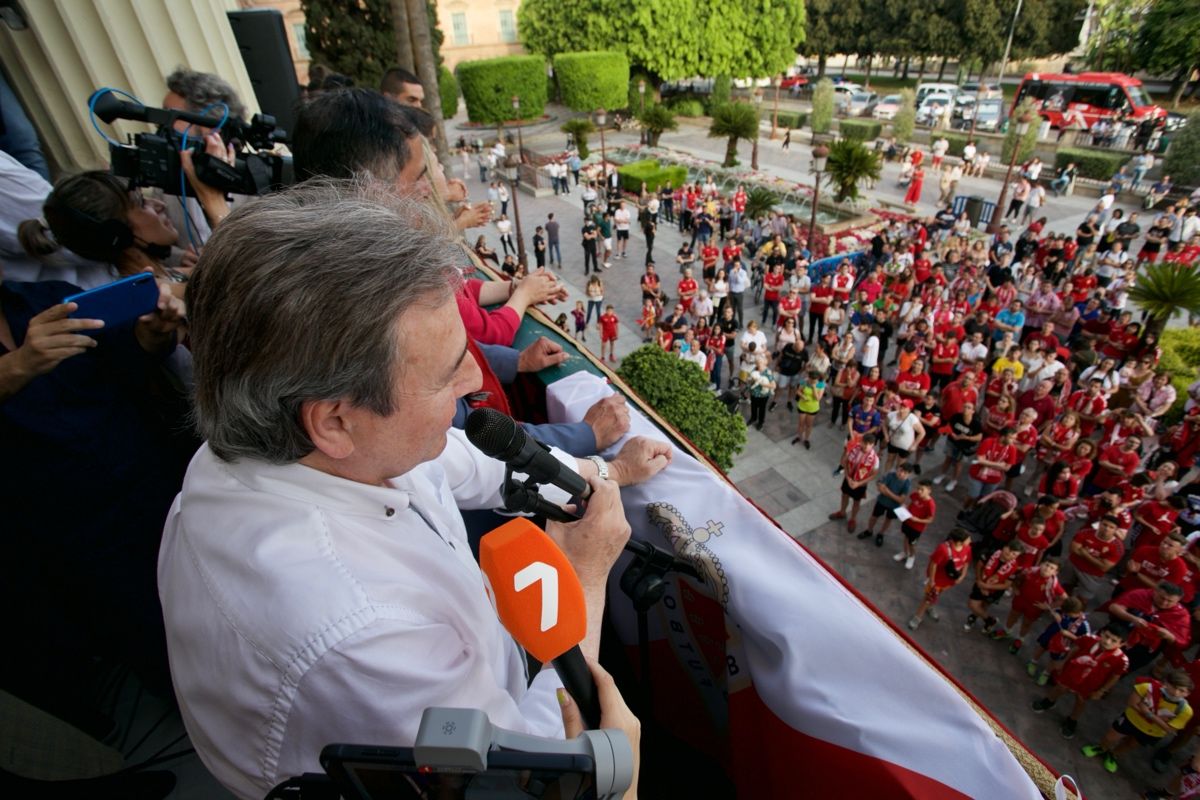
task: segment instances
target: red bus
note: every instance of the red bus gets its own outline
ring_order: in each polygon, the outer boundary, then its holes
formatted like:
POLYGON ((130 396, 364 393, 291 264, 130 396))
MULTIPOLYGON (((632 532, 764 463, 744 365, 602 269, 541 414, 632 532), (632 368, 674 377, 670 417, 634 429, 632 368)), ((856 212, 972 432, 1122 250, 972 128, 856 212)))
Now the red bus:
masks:
POLYGON ((1121 73, 1086 72, 1075 74, 1027 73, 1019 86, 1013 105, 1014 110, 1025 98, 1033 101, 1042 117, 1050 121, 1053 127, 1064 127, 1068 122, 1081 116, 1089 128, 1101 119, 1114 119, 1121 117, 1138 122, 1148 117, 1165 121, 1167 111, 1151 103, 1143 88, 1140 80, 1121 73))

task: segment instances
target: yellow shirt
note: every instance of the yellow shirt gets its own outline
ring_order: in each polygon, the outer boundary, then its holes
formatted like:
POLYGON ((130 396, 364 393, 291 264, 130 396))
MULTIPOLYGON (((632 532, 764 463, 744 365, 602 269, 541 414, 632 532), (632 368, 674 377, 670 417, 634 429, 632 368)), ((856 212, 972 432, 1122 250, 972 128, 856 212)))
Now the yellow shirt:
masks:
MULTIPOLYGON (((1188 724, 1194 712, 1191 706, 1184 699, 1173 703, 1166 700, 1160 686, 1155 689, 1156 711, 1161 714, 1173 715, 1170 722, 1170 728, 1174 731, 1180 731, 1188 724)), ((1137 729, 1148 735, 1160 738, 1172 731, 1164 732, 1160 724, 1148 722, 1143 716, 1132 709, 1128 707, 1125 712, 1126 719, 1137 729)), ((1134 690, 1141 698, 1146 698, 1153 684, 1148 680, 1134 684, 1134 690)))
POLYGON ((1023 364, 1018 360, 1011 361, 1003 357, 999 357, 993 364, 992 371, 995 375, 1000 375, 1004 369, 1009 368, 1013 370, 1014 378, 1019 381, 1023 376, 1025 368, 1023 364))

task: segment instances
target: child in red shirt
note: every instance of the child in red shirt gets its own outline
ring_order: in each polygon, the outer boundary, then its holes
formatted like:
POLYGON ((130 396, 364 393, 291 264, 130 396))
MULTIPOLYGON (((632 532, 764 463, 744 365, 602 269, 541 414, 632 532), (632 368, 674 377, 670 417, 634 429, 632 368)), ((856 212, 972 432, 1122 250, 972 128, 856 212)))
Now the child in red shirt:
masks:
POLYGON ((613 305, 608 304, 604 314, 600 316, 599 321, 601 332, 601 360, 603 360, 606 345, 609 352, 609 361, 613 363, 617 360, 615 356, 615 343, 618 337, 618 331, 619 319, 615 313, 613 305))
POLYGON ((1065 738, 1073 737, 1079 719, 1089 701, 1102 699, 1116 683, 1129 669, 1129 661, 1121 648, 1129 634, 1129 626, 1121 622, 1112 622, 1102 628, 1097 636, 1083 636, 1076 641, 1069 657, 1057 679, 1057 684, 1046 697, 1033 702, 1032 709, 1039 714, 1052 707, 1064 694, 1074 694, 1074 705, 1069 716, 1062 724, 1060 731, 1065 738))
POLYGON ((947 589, 961 583, 966 576, 971 559, 972 551, 969 534, 964 528, 954 528, 948 536, 947 540, 936 547, 929 560, 923 598, 914 615, 907 623, 910 630, 917 630, 928 611, 935 620, 939 618, 933 608, 941 594, 947 589))
POLYGON ((1022 550, 1020 543, 1009 541, 1000 549, 993 552, 986 560, 982 558, 975 562, 975 580, 968 601, 969 614, 963 627, 967 631, 973 630, 976 622, 981 615, 984 619, 983 632, 986 635, 992 634, 998 619, 989 613, 989 608, 1001 599, 1011 586, 1019 570, 1017 558, 1022 550))
POLYGON ((1019 618, 1021 621, 1020 629, 1009 648, 1010 654, 1018 654, 1023 644, 1023 640, 1028 634, 1036 620, 1045 612, 1052 611, 1061 605, 1067 595, 1058 579, 1059 565, 1056 561, 1047 560, 1036 566, 1026 568, 1019 573, 1014 581, 1018 588, 1013 597, 1010 611, 1003 629, 998 630, 996 635, 1005 636, 1007 631, 1011 632, 1019 618))
POLYGON ((904 537, 903 549, 893 556, 893 560, 904 563, 906 569, 911 570, 914 566, 916 554, 915 544, 936 515, 936 504, 932 496, 932 481, 925 479, 920 481, 915 492, 911 495, 905 509, 910 516, 901 522, 901 531, 904 537))

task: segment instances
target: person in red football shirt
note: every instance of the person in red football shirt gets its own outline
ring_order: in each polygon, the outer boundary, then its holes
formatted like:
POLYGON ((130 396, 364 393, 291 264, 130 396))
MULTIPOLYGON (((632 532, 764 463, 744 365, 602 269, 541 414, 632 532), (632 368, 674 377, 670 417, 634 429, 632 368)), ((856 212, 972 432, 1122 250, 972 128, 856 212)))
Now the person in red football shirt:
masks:
MULTIPOLYGON (((1030 495, 1038 485, 1038 479, 1055 464, 1064 460, 1074 446, 1080 435, 1079 425, 1081 420, 1075 411, 1067 411, 1059 418, 1043 428, 1036 450, 1036 463, 1034 472, 1025 488, 1025 495, 1030 495)), ((1032 410, 1036 412, 1036 408, 1026 408, 1032 410)))
POLYGON ((942 391, 940 401, 943 418, 947 420, 963 412, 965 404, 969 404, 978 410, 979 402, 979 396, 976 373, 968 371, 963 373, 958 379, 948 384, 942 391))
MULTIPOLYGON (((803 301, 798 287, 792 286, 786 293, 781 296, 779 303, 779 311, 778 326, 781 330, 788 319, 793 319, 795 323, 795 331, 799 334, 802 330, 802 321, 800 317, 803 301)), ((799 349, 804 349, 804 345, 802 341, 798 345, 799 349)))
POLYGON ((1119 598, 1131 590, 1156 587, 1164 580, 1172 584, 1182 586, 1190 571, 1186 561, 1182 557, 1187 541, 1180 536, 1171 536, 1164 539, 1156 545, 1141 545, 1135 548, 1125 564, 1125 572, 1113 595, 1113 599, 1119 598))
POLYGON ((1109 513, 1101 519, 1096 528, 1086 526, 1078 531, 1070 546, 1069 567, 1065 582, 1080 598, 1090 602, 1101 595, 1109 585, 1107 577, 1124 553, 1124 546, 1118 534, 1118 519, 1109 513))
POLYGON ((965 579, 971 559, 972 551, 969 532, 962 528, 954 528, 949 534, 947 539, 936 547, 931 556, 927 568, 922 600, 913 617, 906 623, 911 630, 916 630, 921 624, 927 612, 935 620, 939 619, 934 606, 944 591, 960 583, 965 579))
POLYGON ((698 285, 693 276, 691 268, 685 268, 681 280, 677 283, 678 299, 679 305, 683 307, 684 314, 690 313, 691 308, 698 292, 698 285))
POLYGON ((1103 382, 1101 378, 1095 377, 1090 380, 1085 388, 1077 390, 1068 398, 1067 408, 1077 413, 1080 419, 1080 431, 1082 436, 1090 437, 1100 422, 1107 408, 1107 398, 1103 391, 1103 382))
POLYGON ((874 480, 880 469, 880 460, 876 447, 879 437, 872 432, 852 442, 843 455, 841 462, 844 473, 841 489, 841 502, 839 510, 829 515, 830 520, 847 519, 847 507, 850 506, 850 513, 847 524, 850 533, 854 533, 858 514, 862 500, 866 497, 868 487, 874 480))
POLYGON ((1011 587, 1020 568, 1017 560, 1022 551, 1021 545, 1014 541, 1010 541, 987 557, 976 560, 974 564, 975 578, 968 600, 969 613, 963 627, 964 631, 972 631, 979 618, 983 616, 984 622, 982 632, 986 635, 990 635, 999 620, 990 614, 989 608, 1004 597, 1005 592, 1011 587))
POLYGON ((609 354, 608 360, 616 364, 615 346, 618 336, 619 319, 615 312, 614 306, 610 304, 606 308, 605 312, 599 319, 601 338, 601 358, 603 362, 606 346, 609 354))
POLYGON ((1123 482, 1132 477, 1142 463, 1139 452, 1142 442, 1139 436, 1129 436, 1119 444, 1111 444, 1101 449, 1097 459, 1097 465, 1084 488, 1083 495, 1089 496, 1116 488, 1123 482))
POLYGON ((1129 634, 1129 625, 1119 622, 1112 622, 1102 628, 1097 636, 1089 635, 1079 637, 1075 642, 1065 664, 1057 676, 1057 684, 1045 697, 1033 702, 1032 707, 1035 712, 1041 713, 1053 707, 1060 698, 1069 693, 1074 695, 1074 705, 1067 719, 1062 724, 1061 731, 1066 738, 1073 737, 1078 722, 1089 701, 1103 699, 1122 676, 1130 670, 1129 661, 1122 648, 1129 634))
POLYGON ((1010 635, 1019 619, 1020 627, 1009 648, 1009 653, 1016 655, 1021 649, 1024 641, 1036 620, 1044 614, 1060 607, 1068 595, 1058 579, 1059 564, 1052 560, 1047 560, 1036 566, 1027 567, 1020 571, 1014 580, 1017 590, 1013 597, 1010 611, 1005 622, 1005 626, 994 634, 999 637, 1010 635))
POLYGON ((907 399, 911 400, 914 405, 920 404, 924 397, 931 387, 931 380, 925 369, 925 362, 919 358, 912 363, 907 371, 900 372, 896 378, 896 389, 902 400, 907 399))
POLYGON ((832 301, 834 293, 832 285, 832 276, 828 275, 822 276, 818 284, 811 289, 810 297, 808 341, 813 341, 816 336, 823 330, 825 313, 832 301))
POLYGON ((777 325, 781 293, 785 280, 782 264, 776 263, 763 277, 763 308, 760 322, 765 327, 769 313, 773 323, 777 325))
POLYGON ((840 263, 833 278, 832 285, 835 298, 841 299, 844 305, 849 306, 855 281, 855 272, 848 258, 840 263))
POLYGON ((1137 546, 1155 546, 1172 535, 1182 533, 1176 521, 1186 505, 1186 500, 1178 495, 1173 495, 1163 500, 1150 498, 1139 504, 1133 512, 1133 520, 1138 525, 1137 546))
POLYGON ((968 510, 977 504, 979 498, 997 488, 1013 465, 1017 464, 1020 457, 1015 446, 1016 430, 1010 427, 1002 430, 999 435, 986 438, 980 443, 968 471, 968 496, 965 506, 968 510))
POLYGON ((915 544, 936 515, 936 503, 932 496, 932 482, 926 479, 919 482, 916 490, 910 497, 905 509, 910 516, 901 523, 901 532, 904 537, 903 549, 892 557, 894 561, 903 562, 906 569, 911 570, 915 564, 916 552, 915 544))
POLYGON ((1189 644, 1191 631, 1191 615, 1189 609, 1181 604, 1183 588, 1168 581, 1162 581, 1154 589, 1142 588, 1130 590, 1109 604, 1107 609, 1111 618, 1130 624, 1133 628, 1125 647, 1131 669, 1137 670, 1149 664, 1169 645, 1180 651, 1189 644))

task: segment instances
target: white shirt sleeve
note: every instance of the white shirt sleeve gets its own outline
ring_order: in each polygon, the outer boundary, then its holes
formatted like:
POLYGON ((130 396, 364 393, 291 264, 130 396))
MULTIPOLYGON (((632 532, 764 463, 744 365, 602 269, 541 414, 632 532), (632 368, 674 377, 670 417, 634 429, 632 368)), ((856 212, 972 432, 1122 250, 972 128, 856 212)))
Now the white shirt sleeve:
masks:
MULTIPOLYGON (((436 462, 443 468, 456 505, 462 510, 500 508, 503 504, 501 492, 506 466, 504 462, 487 456, 468 441, 464 431, 452 428, 447 435, 447 446, 436 462)), ((540 496, 551 502, 562 505, 570 500, 566 492, 553 486, 542 486, 540 496)), ((555 447, 551 447, 551 454, 572 471, 578 471, 578 463, 574 456, 555 447)))

